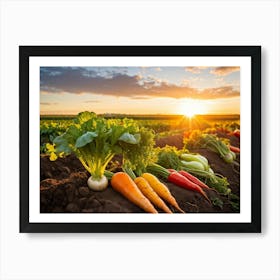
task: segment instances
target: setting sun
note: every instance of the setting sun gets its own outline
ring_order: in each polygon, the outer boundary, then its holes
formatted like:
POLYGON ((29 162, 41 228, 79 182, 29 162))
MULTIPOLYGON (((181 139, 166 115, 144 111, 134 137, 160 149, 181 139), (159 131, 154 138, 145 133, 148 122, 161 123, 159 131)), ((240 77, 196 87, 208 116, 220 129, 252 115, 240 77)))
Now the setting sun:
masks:
POLYGON ((181 102, 180 103, 179 108, 179 112, 189 118, 191 118, 198 114, 206 114, 207 112, 205 103, 204 105, 201 100, 187 99, 186 99, 181 102))
POLYGON ((196 114, 195 109, 191 108, 187 110, 188 111, 184 113, 186 117, 187 116, 189 118, 191 118, 195 116, 196 114))

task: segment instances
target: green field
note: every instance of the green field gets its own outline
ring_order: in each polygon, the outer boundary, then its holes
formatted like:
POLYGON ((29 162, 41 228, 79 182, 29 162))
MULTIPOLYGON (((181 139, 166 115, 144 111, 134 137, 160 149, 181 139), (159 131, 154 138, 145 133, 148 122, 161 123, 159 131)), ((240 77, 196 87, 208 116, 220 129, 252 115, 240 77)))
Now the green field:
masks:
MULTIPOLYGON (((197 115, 191 118, 189 118, 183 115, 126 115, 104 114, 99 116, 109 119, 120 119, 127 118, 135 120, 140 126, 144 126, 153 130, 156 134, 156 138, 165 137, 171 135, 176 135, 197 129, 201 130, 212 129, 226 129, 232 131, 235 129, 240 127, 240 115, 197 115)), ((40 115, 40 127, 41 151, 44 151, 44 144, 49 142, 51 143, 55 137, 63 133, 72 123, 75 116, 73 115, 40 115)))

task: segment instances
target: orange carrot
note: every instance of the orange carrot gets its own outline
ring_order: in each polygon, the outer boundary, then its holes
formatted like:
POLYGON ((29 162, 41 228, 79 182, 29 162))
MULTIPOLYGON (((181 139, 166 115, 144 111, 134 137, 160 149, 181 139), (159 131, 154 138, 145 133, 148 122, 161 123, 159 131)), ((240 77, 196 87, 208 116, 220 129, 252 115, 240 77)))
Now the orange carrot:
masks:
POLYGON ((136 205, 144 210, 149 213, 158 213, 157 211, 151 203, 142 193, 138 188, 134 181, 131 179, 129 175, 123 172, 117 172, 112 176, 111 181, 111 185, 113 189, 120 193, 129 200, 136 205))
POLYGON ((172 212, 167 206, 164 202, 158 195, 150 185, 146 179, 142 177, 138 177, 134 179, 134 181, 140 190, 154 205, 163 210, 167 213, 172 213, 172 212))
POLYGON ((176 200, 172 195, 167 187, 163 183, 159 181, 157 177, 150 173, 143 173, 141 176, 147 180, 150 185, 159 196, 167 202, 171 204, 173 206, 179 211, 183 213, 185 213, 179 206, 176 200))

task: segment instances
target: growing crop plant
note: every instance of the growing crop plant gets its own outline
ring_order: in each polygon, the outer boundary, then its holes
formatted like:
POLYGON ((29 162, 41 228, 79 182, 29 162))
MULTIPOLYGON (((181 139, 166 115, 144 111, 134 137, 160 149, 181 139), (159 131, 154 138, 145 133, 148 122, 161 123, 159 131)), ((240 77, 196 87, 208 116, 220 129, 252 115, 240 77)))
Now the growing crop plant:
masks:
POLYGON ((104 190, 108 184, 108 180, 104 174, 107 165, 115 155, 124 153, 124 148, 126 144, 132 147, 140 142, 141 138, 138 127, 133 120, 107 120, 96 115, 94 112, 80 112, 73 123, 63 134, 56 137, 53 142, 54 144, 54 150, 51 152, 60 155, 62 153, 65 155, 72 153, 78 158, 84 167, 91 175, 88 180, 88 186, 94 190, 104 190))

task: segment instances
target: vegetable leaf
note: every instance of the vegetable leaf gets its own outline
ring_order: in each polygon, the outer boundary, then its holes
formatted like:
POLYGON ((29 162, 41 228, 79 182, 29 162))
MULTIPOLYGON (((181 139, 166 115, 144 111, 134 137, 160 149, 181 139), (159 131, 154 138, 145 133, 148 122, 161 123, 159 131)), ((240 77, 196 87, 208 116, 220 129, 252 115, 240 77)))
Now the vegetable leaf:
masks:
POLYGON ((98 133, 96 132, 89 131, 85 133, 76 140, 75 147, 78 148, 84 147, 86 145, 92 142, 94 138, 96 138, 98 135, 98 133))
POLYGON ((157 151, 158 155, 158 159, 157 163, 162 166, 166 168, 170 168, 172 169, 179 170, 181 166, 181 162, 178 156, 178 150, 174 147, 166 145, 164 148, 158 148, 157 151))
POLYGON ((72 151, 72 149, 71 149, 67 140, 64 136, 65 136, 65 133, 61 135, 56 137, 53 142, 54 143, 56 148, 55 149, 57 153, 59 153, 63 152, 67 154, 70 154, 72 151))
POLYGON ((223 201, 217 197, 213 197, 215 198, 211 198, 212 204, 215 206, 220 207, 218 208, 223 209, 223 201))
POLYGON ((134 136, 137 140, 139 139, 138 143, 133 145, 127 142, 120 142, 123 149, 123 165, 124 169, 130 169, 134 170, 137 175, 144 173, 147 165, 156 160, 156 156, 154 148, 154 134, 151 130, 144 127, 141 127, 138 132, 134 136))
POLYGON ((125 134, 122 134, 120 138, 119 139, 119 140, 129 144, 138 144, 140 140, 141 137, 140 134, 135 134, 133 135, 127 132, 123 133, 125 134))

